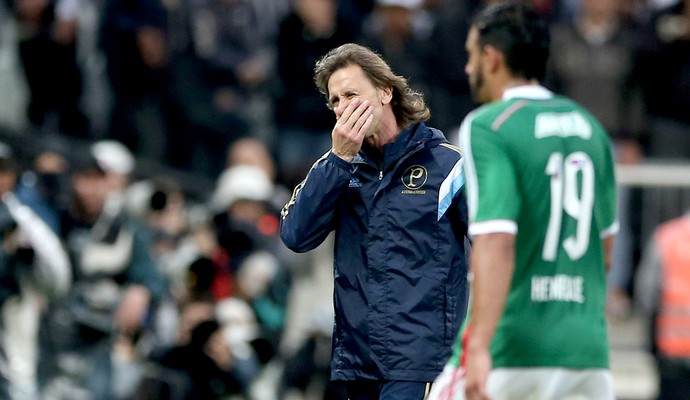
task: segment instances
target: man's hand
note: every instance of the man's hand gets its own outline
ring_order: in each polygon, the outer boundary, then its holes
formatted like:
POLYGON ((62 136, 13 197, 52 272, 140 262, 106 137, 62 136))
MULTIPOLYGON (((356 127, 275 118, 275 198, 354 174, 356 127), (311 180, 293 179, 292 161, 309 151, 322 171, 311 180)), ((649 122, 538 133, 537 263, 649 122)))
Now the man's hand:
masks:
POLYGON ((125 335, 132 335, 140 329, 144 320, 149 307, 150 297, 148 289, 143 286, 134 284, 130 286, 125 290, 121 303, 116 312, 115 319, 115 323, 121 333, 125 335))
POLYGON ((490 399, 486 390, 486 385, 492 366, 491 356, 488 348, 484 346, 473 348, 469 344, 467 350, 466 379, 465 394, 467 400, 488 400, 490 399))
MULTIPOLYGON (((373 108, 367 100, 363 102, 359 99, 353 99, 338 118, 332 132, 332 153, 344 160, 350 162, 361 148, 364 139, 371 126, 373 119, 373 108)), ((335 114, 338 115, 337 109, 335 114)))

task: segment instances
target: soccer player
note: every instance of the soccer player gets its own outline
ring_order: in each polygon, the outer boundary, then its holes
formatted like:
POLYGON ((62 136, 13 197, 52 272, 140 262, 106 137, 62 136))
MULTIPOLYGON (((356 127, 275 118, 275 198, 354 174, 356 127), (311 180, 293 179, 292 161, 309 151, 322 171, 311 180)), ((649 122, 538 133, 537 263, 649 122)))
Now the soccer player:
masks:
POLYGON ((473 238, 471 300, 468 320, 458 339, 456 352, 432 388, 431 399, 561 399, 572 398, 605 400, 615 398, 610 370, 605 314, 606 266, 617 225, 616 214, 616 186, 611 146, 606 132, 590 113, 569 99, 555 94, 540 85, 548 56, 549 28, 531 8, 515 1, 490 4, 474 18, 466 43, 469 59, 465 69, 476 102, 485 104, 468 115, 460 128, 461 146, 465 153, 468 204, 470 212, 469 234, 473 238))

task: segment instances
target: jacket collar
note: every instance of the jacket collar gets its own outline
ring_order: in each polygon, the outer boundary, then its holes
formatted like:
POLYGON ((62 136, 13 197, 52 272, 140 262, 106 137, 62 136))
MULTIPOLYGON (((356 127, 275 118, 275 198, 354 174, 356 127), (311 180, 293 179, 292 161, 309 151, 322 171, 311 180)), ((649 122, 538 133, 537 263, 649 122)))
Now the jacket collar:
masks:
MULTIPOLYGON (((384 153, 382 163, 385 168, 393 162, 422 144, 432 140, 445 140, 441 132, 435 129, 428 128, 424 122, 413 123, 413 124, 402 130, 396 138, 394 142, 384 145, 383 151, 384 153)), ((363 148, 353 160, 353 162, 365 162, 372 159, 363 148)))

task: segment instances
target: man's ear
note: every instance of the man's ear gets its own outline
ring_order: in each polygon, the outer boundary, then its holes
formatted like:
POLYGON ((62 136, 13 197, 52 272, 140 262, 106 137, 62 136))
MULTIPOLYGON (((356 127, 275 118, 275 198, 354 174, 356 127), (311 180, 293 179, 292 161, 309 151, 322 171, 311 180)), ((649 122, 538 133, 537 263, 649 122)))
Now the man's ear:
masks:
POLYGON ((381 91, 380 98, 382 105, 384 105, 389 104, 392 100, 393 95, 393 91, 391 87, 387 87, 387 88, 380 89, 381 91))
POLYGON ((483 58, 485 62, 485 65, 489 72, 494 73, 499 69, 504 62, 504 58, 503 53, 494 47, 490 45, 485 45, 482 50, 483 54, 483 58))

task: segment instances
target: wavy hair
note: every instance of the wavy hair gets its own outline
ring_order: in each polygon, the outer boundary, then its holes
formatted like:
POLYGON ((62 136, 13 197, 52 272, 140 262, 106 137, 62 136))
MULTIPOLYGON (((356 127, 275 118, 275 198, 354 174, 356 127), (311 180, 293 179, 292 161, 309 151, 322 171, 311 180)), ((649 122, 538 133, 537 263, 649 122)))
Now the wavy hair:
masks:
POLYGON ((328 108, 332 108, 328 102, 329 95, 327 85, 332 74, 336 71, 351 65, 359 65, 373 85, 378 88, 392 88, 392 98, 391 105, 398 125, 404 127, 416 122, 425 121, 430 118, 431 114, 422 93, 414 90, 409 86, 406 78, 393 73, 390 67, 379 54, 368 48, 354 43, 347 43, 331 50, 316 63, 314 74, 314 81, 319 91, 326 96, 328 108))

